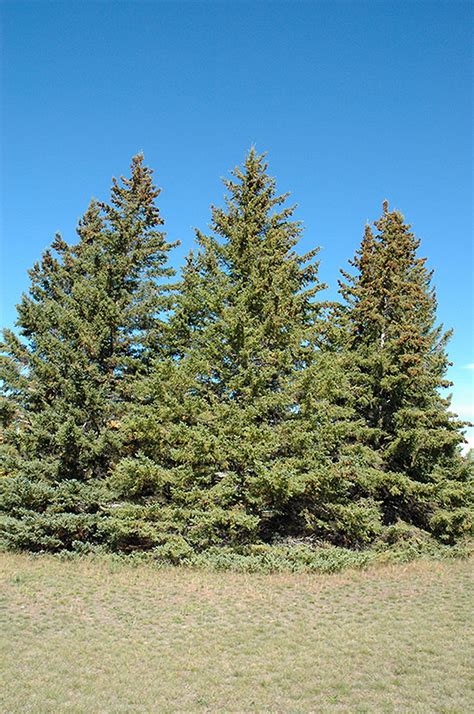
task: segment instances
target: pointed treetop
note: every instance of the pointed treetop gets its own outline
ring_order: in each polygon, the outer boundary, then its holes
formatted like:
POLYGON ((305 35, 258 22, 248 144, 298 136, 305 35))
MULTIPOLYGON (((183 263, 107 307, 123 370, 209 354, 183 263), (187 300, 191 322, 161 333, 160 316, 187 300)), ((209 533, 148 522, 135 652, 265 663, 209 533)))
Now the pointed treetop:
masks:
MULTIPOLYGON (((137 211, 141 214, 145 223, 149 227, 163 223, 155 200, 162 191, 153 184, 153 170, 144 164, 144 153, 139 153, 132 157, 130 168, 131 170, 130 178, 120 176, 120 181, 113 176, 111 194, 111 202, 116 209, 125 211, 132 214, 137 211)), ((115 215, 106 204, 102 206, 111 218, 115 215)))

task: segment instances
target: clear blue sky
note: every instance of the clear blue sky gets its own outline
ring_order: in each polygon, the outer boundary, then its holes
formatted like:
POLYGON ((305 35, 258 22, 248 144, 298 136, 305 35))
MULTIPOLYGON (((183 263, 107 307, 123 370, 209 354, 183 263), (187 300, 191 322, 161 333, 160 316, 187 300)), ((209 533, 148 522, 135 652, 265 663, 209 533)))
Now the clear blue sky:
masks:
POLYGON ((66 240, 75 240, 75 224, 92 196, 107 198, 111 176, 127 172, 130 156, 142 149, 163 191, 160 204, 170 238, 183 241, 174 259, 178 266, 193 243, 193 226, 207 228, 210 204, 222 201, 220 177, 241 160, 251 144, 269 152, 270 168, 281 190, 290 190, 306 227, 302 250, 321 244, 321 274, 335 292, 339 266, 344 266, 360 241, 365 221, 378 218, 383 198, 402 211, 422 241, 422 251, 435 271, 440 320, 456 330, 450 346, 455 407, 463 417, 474 417, 473 363, 472 140, 472 61, 471 52, 472 6, 469 2, 365 1, 341 2, 241 2, 234 0, 215 2, 85 2, 14 1, 1 3, 2 49, 2 196, 1 237, 2 246, 1 323, 11 325, 15 318, 14 305, 28 285, 27 271, 59 229, 66 240))

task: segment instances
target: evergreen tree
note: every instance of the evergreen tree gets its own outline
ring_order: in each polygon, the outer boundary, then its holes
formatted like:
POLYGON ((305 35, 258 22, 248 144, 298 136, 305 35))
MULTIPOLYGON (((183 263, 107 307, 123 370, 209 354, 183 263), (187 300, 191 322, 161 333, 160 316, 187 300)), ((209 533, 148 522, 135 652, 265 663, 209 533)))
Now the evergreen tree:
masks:
POLYGON ((416 256, 420 244, 398 211, 390 211, 385 201, 382 216, 375 224, 376 234, 367 226, 360 249, 351 264, 356 270, 354 277, 344 271, 340 289, 346 303, 347 363, 354 396, 354 407, 362 425, 357 437, 372 450, 375 468, 365 486, 381 502, 385 523, 402 519, 450 540, 470 528, 469 477, 460 455, 459 445, 463 440, 462 425, 449 410, 449 400, 440 393, 450 385, 445 376, 449 363, 445 347, 451 333, 436 325, 436 295, 431 283, 432 273, 426 269, 426 259, 416 256))
POLYGON ((398 212, 389 212, 386 202, 375 232, 367 226, 361 247, 352 262, 356 275, 342 274, 343 307, 319 302, 317 249, 301 257, 295 249, 302 230, 268 172, 265 159, 252 150, 226 183, 226 207, 212 209, 211 235, 197 234, 197 251, 188 257, 176 295, 171 291, 167 244, 156 202, 159 193, 141 155, 133 158, 130 179, 113 180, 111 203, 91 202, 77 229, 79 241, 70 247, 59 235, 30 273, 31 286, 18 307, 17 333, 5 329, 0 360, 0 505, 2 536, 9 546, 41 550, 79 549, 102 543, 119 550, 148 549, 175 560, 202 549, 273 542, 293 537, 354 547, 407 534, 414 525, 451 543, 472 527, 472 459, 460 457, 463 424, 449 411, 446 349, 449 334, 436 325, 436 297, 424 259, 417 257, 419 243, 398 212), (398 530, 392 526, 400 520, 411 525, 398 530))
POLYGON ((198 253, 190 256, 185 267, 171 327, 173 349, 167 362, 159 361, 152 375, 138 385, 138 407, 124 430, 131 456, 120 463, 112 480, 122 507, 118 503, 108 524, 112 544, 117 548, 156 547, 177 557, 191 549, 265 541, 290 534, 328 538, 337 542, 356 541, 361 532, 369 532, 379 513, 372 502, 353 502, 338 460, 346 416, 345 406, 334 404, 333 394, 345 389, 336 354, 325 355, 320 348, 325 333, 323 306, 314 299, 322 286, 317 278, 316 250, 301 257, 294 251, 302 229, 292 218, 293 208, 284 206, 286 195, 277 195, 275 181, 268 176, 264 158, 251 149, 242 169, 237 168, 225 183, 228 193, 225 209, 212 208, 212 235, 197 233, 198 253))
POLYGON ((31 286, 18 307, 17 333, 5 330, 1 365, 2 403, 1 412, 3 424, 1 451, 3 529, 9 544, 36 549, 61 549, 99 540, 98 519, 105 496, 104 487, 105 478, 120 455, 121 439, 118 427, 129 407, 131 380, 148 369, 151 353, 156 354, 163 330, 162 314, 170 304, 164 281, 171 273, 166 264, 169 246, 161 229, 163 222, 155 203, 159 192, 153 185, 151 172, 143 163, 143 155, 133 157, 130 179, 113 180, 111 205, 92 201, 77 229, 79 243, 69 247, 59 235, 30 273, 31 286))

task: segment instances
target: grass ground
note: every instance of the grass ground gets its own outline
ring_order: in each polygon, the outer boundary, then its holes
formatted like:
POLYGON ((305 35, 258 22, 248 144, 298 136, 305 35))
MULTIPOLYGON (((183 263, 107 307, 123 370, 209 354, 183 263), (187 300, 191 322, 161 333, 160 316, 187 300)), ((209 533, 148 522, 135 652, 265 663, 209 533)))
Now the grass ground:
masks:
POLYGON ((63 562, 55 558, 1 554, 1 670, 0 709, 3 713, 50 712, 421 712, 474 712, 472 665, 473 643, 473 560, 412 563, 338 575, 246 575, 173 569, 157 571, 145 566, 134 568, 93 561, 63 562))

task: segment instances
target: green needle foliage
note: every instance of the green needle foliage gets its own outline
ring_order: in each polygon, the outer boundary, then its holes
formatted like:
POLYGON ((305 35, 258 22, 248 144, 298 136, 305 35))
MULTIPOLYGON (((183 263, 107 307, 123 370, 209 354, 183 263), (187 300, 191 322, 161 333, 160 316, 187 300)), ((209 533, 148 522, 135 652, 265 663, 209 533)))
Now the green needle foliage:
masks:
POLYGON ((9 330, 4 331, 3 355, 0 367, 2 390, 1 414, 3 425, 0 468, 2 472, 2 509, 7 515, 4 521, 8 542, 30 548, 55 550, 97 540, 97 517, 105 497, 103 481, 120 454, 121 438, 118 426, 130 405, 131 380, 148 369, 151 353, 155 354, 163 331, 161 315, 170 305, 164 281, 171 273, 166 264, 169 247, 161 229, 163 221, 155 204, 159 191, 153 186, 151 171, 143 165, 143 156, 135 156, 132 162, 130 179, 113 180, 111 205, 92 201, 77 229, 79 243, 70 247, 58 236, 30 272, 31 286, 18 307, 18 335, 9 330))
POLYGON ((442 396, 442 390, 450 386, 445 376, 449 364, 445 347, 451 333, 436 325, 436 295, 431 283, 432 273, 426 269, 426 259, 417 257, 419 243, 399 212, 390 210, 384 201, 382 217, 375 224, 376 234, 367 226, 360 249, 351 264, 357 270, 355 277, 343 272, 346 282, 341 282, 341 292, 346 302, 347 355, 353 389, 355 409, 363 424, 358 438, 370 447, 378 459, 378 466, 369 485, 381 502, 385 524, 401 519, 451 540, 471 528, 472 482, 458 447, 463 440, 462 425, 449 410, 450 399, 442 396))
POLYGON ((385 207, 374 233, 369 227, 352 263, 356 275, 343 274, 343 305, 321 302, 316 249, 302 256, 296 251, 302 228, 268 173, 265 158, 253 150, 225 183, 227 194, 224 208, 213 207, 210 235, 197 232, 197 250, 188 256, 178 285, 170 286, 169 250, 156 201, 159 193, 141 155, 133 158, 130 178, 113 182, 110 204, 92 202, 78 226, 78 244, 69 247, 59 235, 30 273, 31 286, 18 308, 18 331, 4 330, 0 368, 0 508, 3 538, 9 547, 42 550, 105 548, 117 551, 148 551, 169 562, 276 562, 282 558, 314 563, 314 546, 331 546, 328 557, 347 558, 347 549, 381 549, 407 538, 417 553, 434 536, 451 545, 472 528, 472 461, 460 457, 463 424, 449 411, 446 350, 449 335, 436 325, 436 298, 424 259, 417 257, 419 243, 400 214, 385 207))
POLYGON ((133 454, 120 463, 111 480, 121 502, 108 525, 113 545, 119 548, 158 548, 176 554, 217 545, 240 545, 292 535, 307 535, 344 543, 370 538, 379 515, 372 502, 355 500, 345 479, 346 459, 341 467, 339 450, 347 430, 347 387, 337 354, 324 351, 325 335, 324 306, 314 298, 324 286, 318 281, 317 249, 301 257, 294 251, 302 229, 292 218, 293 208, 284 206, 287 195, 277 195, 275 181, 268 176, 264 157, 251 150, 242 168, 237 168, 225 184, 228 192, 225 209, 213 208, 210 237, 197 232, 198 254, 190 256, 184 269, 177 307, 170 325, 172 337, 169 360, 158 360, 153 373, 138 385, 136 414, 126 423, 125 438, 133 454))

